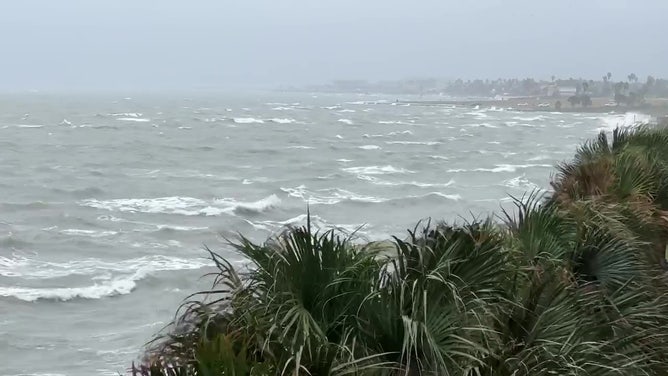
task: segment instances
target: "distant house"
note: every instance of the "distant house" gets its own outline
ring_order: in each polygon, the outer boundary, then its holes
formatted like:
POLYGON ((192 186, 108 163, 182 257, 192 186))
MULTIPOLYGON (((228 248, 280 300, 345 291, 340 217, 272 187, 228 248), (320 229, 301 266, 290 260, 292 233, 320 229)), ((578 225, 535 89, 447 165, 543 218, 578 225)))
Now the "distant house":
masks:
POLYGON ((554 83, 550 83, 552 84, 543 85, 541 88, 541 92, 542 96, 547 97, 556 97, 560 96, 560 89, 558 85, 554 83))
POLYGON ((575 87, 560 87, 559 90, 560 95, 562 96, 569 97, 575 95, 577 92, 577 88, 575 87))

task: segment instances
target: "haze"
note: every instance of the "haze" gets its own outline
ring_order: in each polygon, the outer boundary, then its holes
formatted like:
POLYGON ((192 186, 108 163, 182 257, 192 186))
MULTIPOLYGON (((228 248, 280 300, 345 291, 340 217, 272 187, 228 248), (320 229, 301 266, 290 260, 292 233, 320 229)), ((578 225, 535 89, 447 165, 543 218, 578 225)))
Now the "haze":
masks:
POLYGON ((0 17, 2 90, 61 89, 183 88, 249 86, 320 83, 334 79, 396 79, 410 77, 470 78, 576 76, 597 78, 609 71, 624 75, 634 72, 640 75, 668 76, 668 44, 663 41, 668 1, 595 0, 581 1, 490 0, 474 2, 452 1, 342 0, 332 1, 282 0, 243 1, 205 0, 196 1, 166 0, 156 1, 23 0, 3 2, 0 17))

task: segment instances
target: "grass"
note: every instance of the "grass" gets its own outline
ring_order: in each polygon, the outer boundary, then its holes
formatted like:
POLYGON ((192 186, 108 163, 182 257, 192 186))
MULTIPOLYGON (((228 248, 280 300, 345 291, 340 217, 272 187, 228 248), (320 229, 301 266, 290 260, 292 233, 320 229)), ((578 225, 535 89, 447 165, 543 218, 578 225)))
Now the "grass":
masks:
POLYGON ((592 375, 668 375, 668 304, 664 254, 668 232, 668 130, 643 128, 633 130, 616 130, 610 139, 604 134, 580 147, 572 161, 559 165, 552 181, 553 192, 543 197, 533 192, 515 202, 515 210, 501 214, 501 220, 476 220, 459 225, 420 223, 405 236, 394 237, 389 244, 360 246, 335 231, 318 232, 310 225, 293 228, 258 245, 243 237, 231 245, 250 265, 239 270, 214 251, 209 253, 217 268, 211 290, 194 294, 180 309, 176 320, 147 347, 146 358, 130 371, 135 375, 361 375, 368 376, 419 375, 592 375))

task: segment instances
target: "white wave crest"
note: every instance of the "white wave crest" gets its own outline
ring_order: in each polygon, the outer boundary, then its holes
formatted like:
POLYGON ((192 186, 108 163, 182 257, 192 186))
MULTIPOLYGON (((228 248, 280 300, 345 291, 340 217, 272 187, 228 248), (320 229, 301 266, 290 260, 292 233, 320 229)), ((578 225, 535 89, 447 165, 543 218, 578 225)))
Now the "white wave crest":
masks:
POLYGON ((410 145, 419 145, 432 146, 442 144, 442 142, 432 141, 387 141, 384 143, 389 144, 410 145))
POLYGON ((530 164, 518 165, 504 164, 500 164, 493 168, 478 168, 470 170, 468 169, 451 169, 447 171, 451 173, 466 172, 490 172, 494 173, 505 172, 515 172, 519 169, 536 168, 550 168, 554 166, 547 164, 530 164))
POLYGON ((381 147, 377 145, 363 145, 358 147, 359 149, 368 150, 377 150, 381 149, 381 147))
POLYGON ((239 124, 252 124, 254 123, 261 124, 265 122, 261 119, 258 119, 250 117, 244 117, 242 118, 234 118, 232 119, 234 123, 239 124))
POLYGON ((48 279, 74 275, 89 275, 94 283, 90 285, 79 287, 22 287, 18 286, 0 287, 0 296, 11 297, 26 301, 34 301, 42 299, 67 301, 75 298, 96 299, 118 295, 129 294, 135 288, 138 281, 156 272, 165 271, 198 269, 208 265, 200 260, 189 260, 165 256, 146 256, 141 258, 112 262, 93 259, 73 261, 65 263, 56 263, 20 258, 7 262, 7 258, 0 257, 0 275, 12 277, 20 277, 24 279, 48 279))
POLYGON ((239 202, 233 199, 227 198, 214 200, 213 204, 200 199, 188 197, 171 197, 136 199, 125 199, 103 200, 90 199, 79 201, 81 205, 89 207, 111 211, 137 213, 160 214, 171 214, 191 216, 216 216, 224 214, 259 213, 280 205, 280 200, 275 194, 254 202, 239 202))
POLYGON ((140 122, 148 122, 152 120, 150 119, 145 118, 127 117, 118 117, 120 118, 116 118, 116 120, 121 121, 140 122))
POLYGON ((379 179, 375 177, 369 177, 368 181, 369 180, 372 184, 384 186, 407 186, 405 185, 413 186, 421 188, 448 187, 454 184, 456 182, 451 179, 445 183, 429 183, 414 181, 399 181, 395 182, 379 179))
POLYGON ((97 238, 106 237, 116 235, 119 233, 116 231, 99 231, 79 229, 65 229, 60 231, 61 234, 72 236, 81 236, 97 238))
POLYGON ((271 118, 273 119, 269 119, 269 121, 274 123, 281 124, 288 124, 295 123, 296 121, 295 119, 289 118, 271 118))
POLYGON ((527 179, 524 174, 515 178, 509 179, 503 182, 503 185, 510 188, 521 188, 527 190, 539 189, 540 187, 527 179))
POLYGON ((406 130, 402 131, 395 131, 388 133, 389 136, 404 135, 413 135, 413 132, 410 130, 406 130))
POLYGON ((303 201, 311 204, 332 205, 345 201, 363 202, 372 203, 378 203, 386 201, 386 199, 370 196, 360 195, 343 189, 337 188, 322 189, 314 191, 310 191, 303 185, 292 188, 281 188, 281 190, 289 194, 288 196, 302 199, 303 201))
POLYGON ((237 214, 257 214, 265 212, 279 206, 281 202, 280 198, 274 194, 273 194, 260 200, 252 202, 238 202, 232 199, 222 199, 216 200, 217 203, 228 206, 228 209, 237 214))
POLYGON ((651 116, 644 114, 632 112, 627 113, 618 115, 611 115, 598 118, 594 118, 600 120, 603 125, 595 130, 597 133, 603 131, 610 132, 619 127, 623 128, 630 127, 647 124, 652 120, 651 116))
POLYGON ((345 168, 342 169, 343 171, 354 174, 374 175, 389 174, 401 174, 414 173, 414 171, 409 170, 401 168, 396 168, 390 165, 384 166, 361 166, 345 168))
POLYGON ((143 114, 141 113, 111 113, 110 116, 119 117, 128 117, 139 118, 143 116, 143 114))
POLYGON ((348 119, 338 119, 338 123, 339 122, 346 124, 351 125, 353 124, 352 120, 348 119))
POLYGON ((300 145, 297 145, 293 146, 289 146, 285 148, 292 149, 304 149, 306 150, 311 149, 315 149, 315 147, 309 146, 300 145))
POLYGON ((81 205, 89 207, 111 211, 127 212, 134 213, 138 212, 147 213, 159 213, 174 214, 197 215, 188 209, 203 208, 208 204, 204 201, 196 198, 175 196, 173 197, 147 198, 139 199, 122 199, 104 200, 88 199, 80 201, 81 205))

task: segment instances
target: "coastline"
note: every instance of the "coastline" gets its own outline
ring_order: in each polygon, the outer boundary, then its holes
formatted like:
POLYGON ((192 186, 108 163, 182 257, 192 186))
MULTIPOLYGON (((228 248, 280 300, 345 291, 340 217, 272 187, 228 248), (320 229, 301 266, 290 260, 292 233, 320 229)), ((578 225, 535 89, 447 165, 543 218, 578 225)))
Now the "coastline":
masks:
POLYGON ((611 101, 610 98, 592 98, 592 105, 586 107, 578 106, 572 106, 568 103, 566 98, 515 97, 512 98, 499 99, 467 100, 397 100, 398 103, 422 106, 454 106, 500 108, 523 112, 552 112, 575 113, 623 114, 630 112, 635 112, 649 115, 656 119, 668 117, 668 98, 649 98, 644 105, 636 106, 618 106, 611 101), (557 103, 559 100, 562 104, 561 109, 557 110, 557 103))

